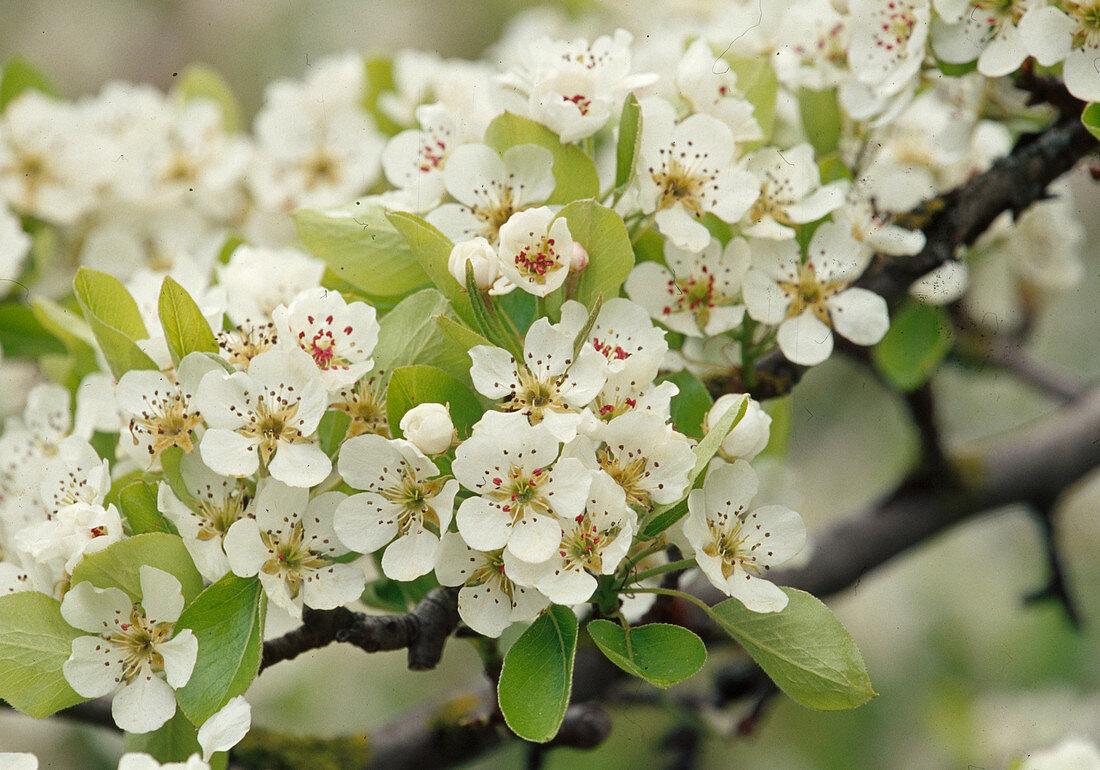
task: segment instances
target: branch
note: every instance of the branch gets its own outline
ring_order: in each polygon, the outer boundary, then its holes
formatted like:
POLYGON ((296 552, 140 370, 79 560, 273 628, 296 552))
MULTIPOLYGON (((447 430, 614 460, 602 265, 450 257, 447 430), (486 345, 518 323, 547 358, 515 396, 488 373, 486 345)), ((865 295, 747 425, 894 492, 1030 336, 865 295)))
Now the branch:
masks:
POLYGON ((1049 508, 1036 511, 1043 535, 1049 573, 1046 585, 1024 597, 1025 603, 1030 604, 1048 600, 1055 600, 1060 604, 1073 628, 1079 630, 1081 626, 1081 617, 1075 601, 1069 589, 1055 533, 1052 516, 1052 512, 1049 508))
POLYGON ((260 671, 279 662, 292 659, 309 650, 326 646, 334 641, 350 643, 370 653, 408 648, 408 667, 412 670, 430 670, 439 663, 447 637, 457 628, 460 620, 457 609, 457 588, 437 588, 428 592, 412 611, 406 614, 373 616, 351 611, 344 607, 328 610, 304 609, 302 626, 280 637, 265 642, 260 671))

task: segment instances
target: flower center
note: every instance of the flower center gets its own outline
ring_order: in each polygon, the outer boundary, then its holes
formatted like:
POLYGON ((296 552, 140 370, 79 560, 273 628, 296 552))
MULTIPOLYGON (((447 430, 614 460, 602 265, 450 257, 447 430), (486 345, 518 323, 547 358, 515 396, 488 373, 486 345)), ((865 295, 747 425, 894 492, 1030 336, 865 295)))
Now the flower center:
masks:
POLYGON ((845 288, 846 283, 835 281, 819 281, 812 262, 801 266, 799 274, 794 280, 786 282, 780 281, 779 285, 792 300, 787 312, 787 317, 791 318, 799 315, 808 308, 826 325, 830 325, 827 300, 845 288))
POLYGON ((533 244, 523 246, 514 259, 514 263, 522 276, 537 283, 544 283, 546 274, 553 269, 565 264, 561 254, 555 247, 555 239, 544 235, 533 244))
POLYGON ((397 520, 399 535, 404 535, 415 529, 426 527, 438 535, 440 527, 438 516, 428 500, 436 496, 444 484, 442 480, 421 481, 409 474, 404 474, 399 485, 381 490, 382 496, 398 508, 397 520))
POLYGON ((649 475, 647 459, 643 456, 632 457, 630 452, 624 458, 614 454, 609 447, 604 446, 597 450, 596 456, 600 465, 624 491, 627 503, 646 509, 650 508, 652 504, 647 490, 643 488, 642 483, 649 475))
POLYGON ((272 529, 261 533, 261 537, 270 554, 269 558, 262 567, 264 574, 279 576, 284 580, 288 588, 291 599, 297 599, 306 571, 323 569, 331 563, 329 559, 315 554, 306 546, 304 527, 301 521, 297 520, 290 525, 289 531, 283 533, 282 540, 272 529))
POLYGON ((521 467, 512 465, 506 478, 496 477, 492 479, 493 488, 487 495, 503 503, 502 511, 512 516, 513 522, 517 522, 529 512, 536 514, 551 514, 551 509, 542 489, 548 478, 547 468, 537 468, 528 473, 521 467))
POLYGON ((144 611, 139 605, 133 604, 128 623, 121 624, 118 631, 106 637, 108 641, 118 645, 123 655, 123 666, 122 679, 128 682, 140 673, 144 664, 154 671, 162 671, 164 667, 163 656, 156 650, 157 646, 171 637, 174 627, 174 623, 153 623, 148 620, 144 611))
POLYGON ((378 372, 375 376, 361 380, 353 387, 341 390, 338 396, 339 400, 332 403, 331 408, 346 413, 351 419, 347 434, 348 438, 359 435, 371 433, 389 437, 388 422, 384 398, 381 394, 376 394, 374 388, 376 379, 380 379, 382 373, 378 372))

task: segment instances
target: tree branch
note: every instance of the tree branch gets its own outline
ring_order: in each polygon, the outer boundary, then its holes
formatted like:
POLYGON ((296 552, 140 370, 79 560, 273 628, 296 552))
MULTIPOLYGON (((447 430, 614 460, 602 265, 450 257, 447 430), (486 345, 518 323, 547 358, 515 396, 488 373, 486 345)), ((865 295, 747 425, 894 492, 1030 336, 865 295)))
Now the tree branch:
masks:
POLYGON ((457 588, 437 588, 428 592, 412 611, 406 614, 373 616, 351 611, 344 607, 328 610, 304 609, 302 626, 282 636, 265 642, 260 671, 276 663, 293 658, 309 650, 326 646, 333 642, 346 642, 371 653, 408 648, 408 669, 425 670, 434 668, 441 658, 446 639, 457 627, 460 621, 457 609, 457 588))

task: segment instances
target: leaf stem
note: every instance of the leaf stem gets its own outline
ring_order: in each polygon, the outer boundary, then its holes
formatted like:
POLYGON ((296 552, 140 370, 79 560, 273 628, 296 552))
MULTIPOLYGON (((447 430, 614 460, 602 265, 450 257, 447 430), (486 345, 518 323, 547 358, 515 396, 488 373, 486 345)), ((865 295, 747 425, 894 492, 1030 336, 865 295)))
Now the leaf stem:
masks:
POLYGON ((639 573, 632 578, 632 583, 637 583, 649 578, 659 575, 674 571, 687 569, 697 564, 693 558, 691 559, 684 559, 655 567, 639 573))
POLYGON ((696 605, 710 617, 714 617, 711 607, 700 599, 687 593, 673 589, 659 588, 634 588, 630 589, 625 589, 620 593, 648 593, 671 596, 682 599, 696 605))

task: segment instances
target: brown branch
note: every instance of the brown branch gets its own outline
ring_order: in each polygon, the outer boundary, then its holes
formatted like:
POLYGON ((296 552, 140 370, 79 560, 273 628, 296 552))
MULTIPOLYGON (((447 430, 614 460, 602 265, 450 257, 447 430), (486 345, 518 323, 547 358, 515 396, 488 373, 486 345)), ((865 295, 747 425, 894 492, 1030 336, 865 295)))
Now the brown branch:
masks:
POLYGON ((344 607, 328 610, 304 609, 302 626, 279 637, 265 642, 260 671, 281 661, 292 659, 305 652, 339 642, 350 643, 370 653, 408 648, 408 667, 412 670, 426 670, 434 668, 441 658, 446 639, 457 627, 460 620, 457 609, 457 588, 437 588, 428 592, 412 611, 406 614, 373 616, 351 611, 344 607))

